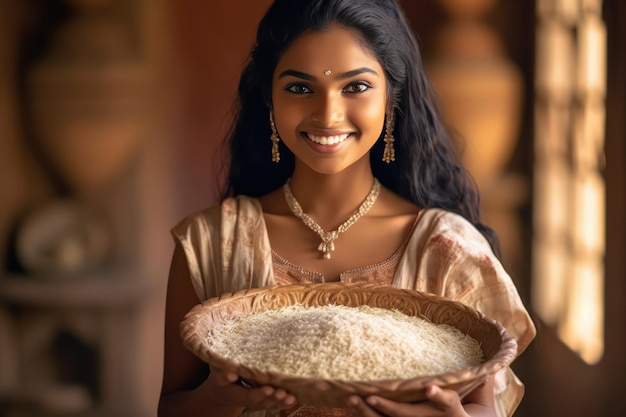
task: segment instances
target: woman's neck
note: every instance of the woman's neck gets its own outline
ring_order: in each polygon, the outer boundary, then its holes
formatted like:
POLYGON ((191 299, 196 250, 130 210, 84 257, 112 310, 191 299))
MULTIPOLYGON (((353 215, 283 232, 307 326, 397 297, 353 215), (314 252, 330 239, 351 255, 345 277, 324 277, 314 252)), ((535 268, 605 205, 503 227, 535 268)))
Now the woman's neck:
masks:
POLYGON ((310 171, 295 169, 289 184, 293 195, 305 213, 312 217, 323 227, 331 228, 347 219, 362 204, 374 185, 374 178, 371 170, 346 170, 336 174, 321 174, 310 171))

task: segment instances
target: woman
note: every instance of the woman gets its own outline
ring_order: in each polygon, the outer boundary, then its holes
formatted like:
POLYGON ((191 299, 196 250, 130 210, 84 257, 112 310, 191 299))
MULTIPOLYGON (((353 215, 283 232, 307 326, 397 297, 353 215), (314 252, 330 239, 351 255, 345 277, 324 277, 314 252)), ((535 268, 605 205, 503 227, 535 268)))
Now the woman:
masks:
POLYGON ((300 406, 293 394, 268 386, 252 389, 241 387, 235 374, 209 368, 182 346, 177 328, 185 313, 201 300, 245 288, 303 282, 366 282, 431 292, 468 304, 502 323, 517 340, 520 354, 528 345, 536 333, 512 281, 498 260, 498 244, 494 233, 480 222, 477 191, 456 158, 449 136, 442 125, 421 62, 417 45, 396 0, 275 0, 259 25, 256 44, 240 79, 238 107, 232 131, 229 136, 230 168, 222 204, 189 216, 172 230, 176 243, 168 284, 164 381, 159 406, 160 416, 236 416, 240 415, 319 416, 510 416, 523 396, 523 386, 508 368, 460 400, 455 392, 432 386, 427 391, 428 400, 415 404, 396 403, 377 397, 351 397, 343 410, 300 406))

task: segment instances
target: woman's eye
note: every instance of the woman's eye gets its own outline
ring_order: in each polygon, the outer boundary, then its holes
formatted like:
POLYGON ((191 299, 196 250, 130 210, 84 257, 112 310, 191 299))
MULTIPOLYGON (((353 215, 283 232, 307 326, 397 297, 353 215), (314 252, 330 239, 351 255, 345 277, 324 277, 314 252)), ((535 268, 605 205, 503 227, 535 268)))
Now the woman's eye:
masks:
POLYGON ((286 90, 295 94, 307 94, 312 92, 312 90, 307 86, 303 84, 292 84, 287 86, 286 90))
POLYGON ((344 89, 345 92, 352 93, 361 93, 366 91, 372 87, 368 84, 364 82, 355 82, 350 84, 344 89))

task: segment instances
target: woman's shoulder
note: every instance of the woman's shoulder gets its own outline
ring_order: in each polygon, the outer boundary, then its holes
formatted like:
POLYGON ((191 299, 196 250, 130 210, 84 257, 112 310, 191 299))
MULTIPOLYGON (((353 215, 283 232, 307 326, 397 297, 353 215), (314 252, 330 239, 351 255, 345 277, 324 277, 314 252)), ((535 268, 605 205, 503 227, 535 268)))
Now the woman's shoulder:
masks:
POLYGON ((449 210, 441 208, 427 208, 423 210, 422 217, 434 226, 440 229, 447 230, 463 229, 468 228, 476 230, 476 229, 469 220, 459 214, 449 210))
POLYGON ((221 223, 226 220, 233 220, 239 217, 253 218, 258 217, 262 217, 262 209, 258 199, 247 196, 242 195, 234 197, 227 197, 219 203, 209 206, 191 213, 182 218, 173 228, 175 230, 187 229, 191 227, 206 226, 211 226, 221 223))
POLYGON ((422 211, 420 220, 421 230, 426 231, 430 241, 439 241, 443 240, 458 245, 475 248, 482 248, 490 251, 490 246, 487 240, 471 222, 461 215, 445 209, 439 208, 429 208, 422 211))

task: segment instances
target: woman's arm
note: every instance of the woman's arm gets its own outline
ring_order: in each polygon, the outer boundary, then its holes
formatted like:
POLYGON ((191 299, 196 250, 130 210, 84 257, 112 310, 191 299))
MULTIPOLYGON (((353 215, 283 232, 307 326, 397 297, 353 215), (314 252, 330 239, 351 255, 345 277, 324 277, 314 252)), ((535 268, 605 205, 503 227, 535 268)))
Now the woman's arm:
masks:
POLYGON ((195 416, 234 417, 239 415, 246 409, 276 409, 289 407, 295 403, 295 398, 284 391, 267 386, 254 389, 246 389, 236 383, 239 375, 217 371, 209 372, 209 367, 183 345, 179 332, 179 326, 185 315, 191 308, 200 302, 192 285, 188 266, 183 250, 177 242, 172 260, 167 289, 165 331, 164 369, 162 386, 158 409, 158 417, 190 417, 195 416))
MULTIPOLYGON (((184 252, 177 242, 171 264, 167 290, 165 323, 164 370, 158 412, 160 417, 181 416, 208 415, 208 407, 212 406, 210 384, 206 382, 209 375, 209 366, 198 358, 183 345, 179 332, 179 326, 185 315, 192 307, 200 302, 193 288, 184 252)), ((214 411, 210 415, 237 416, 243 411, 243 407, 230 407, 230 410, 222 409, 219 414, 214 411)))

